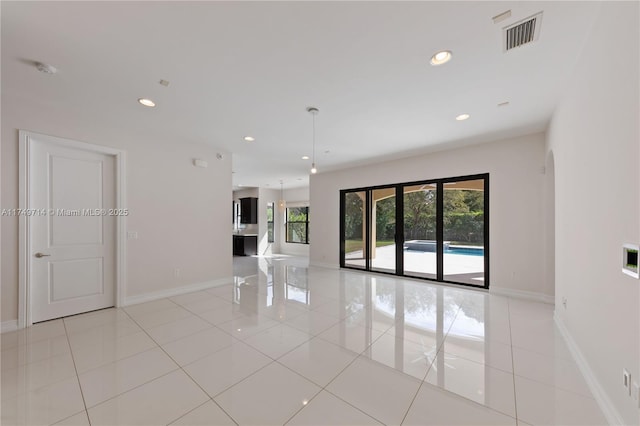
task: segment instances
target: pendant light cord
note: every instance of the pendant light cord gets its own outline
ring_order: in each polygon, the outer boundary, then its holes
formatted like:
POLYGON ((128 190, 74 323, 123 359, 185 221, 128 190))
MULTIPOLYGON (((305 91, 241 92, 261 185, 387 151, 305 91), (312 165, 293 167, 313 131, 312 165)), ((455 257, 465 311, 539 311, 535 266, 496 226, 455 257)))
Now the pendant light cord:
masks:
POLYGON ((312 161, 315 165, 315 144, 316 140, 315 135, 315 118, 316 114, 314 113, 312 113, 312 121, 313 135, 312 139, 313 143, 313 148, 312 153, 313 157, 312 161))

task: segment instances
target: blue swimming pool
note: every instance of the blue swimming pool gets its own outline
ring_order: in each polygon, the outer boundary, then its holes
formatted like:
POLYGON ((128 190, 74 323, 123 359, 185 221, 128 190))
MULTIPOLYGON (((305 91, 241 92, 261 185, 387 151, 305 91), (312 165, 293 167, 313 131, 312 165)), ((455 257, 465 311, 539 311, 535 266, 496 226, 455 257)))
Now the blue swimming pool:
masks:
MULTIPOLYGON (((443 244, 445 254, 454 254, 470 256, 484 256, 484 247, 478 247, 462 245, 452 245, 447 240, 443 244)), ((436 242, 432 240, 409 240, 404 243, 404 250, 430 252, 436 252, 436 242)))
POLYGON ((445 249, 445 253, 451 254, 455 254, 471 256, 484 256, 484 247, 465 247, 449 246, 449 248, 445 249))

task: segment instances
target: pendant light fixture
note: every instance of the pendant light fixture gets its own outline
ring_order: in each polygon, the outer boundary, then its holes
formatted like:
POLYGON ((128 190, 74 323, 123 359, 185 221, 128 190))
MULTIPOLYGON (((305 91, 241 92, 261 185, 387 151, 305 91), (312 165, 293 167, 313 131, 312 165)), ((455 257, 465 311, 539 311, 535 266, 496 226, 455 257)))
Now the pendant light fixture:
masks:
POLYGON ((312 115, 313 125, 313 135, 312 144, 313 142, 312 151, 312 164, 311 171, 310 169, 311 174, 316 174, 317 170, 315 162, 315 118, 316 116, 319 112, 318 108, 312 107, 308 107, 306 110, 312 115))
POLYGON ((283 192, 283 180, 280 180, 280 184, 281 188, 280 193, 280 199, 278 202, 278 207, 281 212, 284 212, 285 208, 285 202, 283 192))

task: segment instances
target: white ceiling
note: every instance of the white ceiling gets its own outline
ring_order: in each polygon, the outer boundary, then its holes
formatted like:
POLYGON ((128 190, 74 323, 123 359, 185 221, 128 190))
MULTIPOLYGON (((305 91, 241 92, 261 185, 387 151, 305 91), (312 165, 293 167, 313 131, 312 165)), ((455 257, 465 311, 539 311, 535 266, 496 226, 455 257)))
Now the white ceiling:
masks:
POLYGON ((79 113, 88 108, 105 120, 135 134, 146 128, 173 140, 207 143, 233 153, 234 185, 277 187, 281 178, 287 188, 307 184, 310 161, 301 161, 301 155, 311 155, 311 117, 305 110, 307 106, 318 106, 316 161, 320 172, 446 148, 535 132, 545 129, 600 5, 593 2, 135 2, 1 2, 2 36, 2 93, 14 102, 50 104, 79 113), (501 47, 501 28, 543 10, 540 41, 504 54, 501 47), (429 66, 430 55, 443 48, 453 51, 453 61, 440 67, 429 66), (53 77, 37 72, 31 61, 49 62, 61 71, 53 77), (158 106, 151 111, 136 103, 140 96, 155 100, 158 106), (494 25, 492 17, 511 8, 512 18, 494 25), (459 123, 453 118, 460 113, 471 113, 471 119, 459 123), (242 141, 247 134, 257 138, 252 144, 242 141), (170 81, 169 88, 158 84, 160 78, 170 81), (496 106, 509 100, 509 107, 496 106))

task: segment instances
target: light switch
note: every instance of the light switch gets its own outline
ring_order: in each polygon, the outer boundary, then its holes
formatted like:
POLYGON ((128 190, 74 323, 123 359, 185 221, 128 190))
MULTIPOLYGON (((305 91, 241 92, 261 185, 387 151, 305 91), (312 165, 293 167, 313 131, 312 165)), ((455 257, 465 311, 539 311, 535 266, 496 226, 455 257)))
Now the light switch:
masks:
POLYGON ((138 239, 138 235, 137 231, 128 231, 127 234, 127 239, 132 240, 136 240, 138 239))

